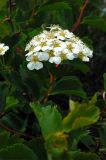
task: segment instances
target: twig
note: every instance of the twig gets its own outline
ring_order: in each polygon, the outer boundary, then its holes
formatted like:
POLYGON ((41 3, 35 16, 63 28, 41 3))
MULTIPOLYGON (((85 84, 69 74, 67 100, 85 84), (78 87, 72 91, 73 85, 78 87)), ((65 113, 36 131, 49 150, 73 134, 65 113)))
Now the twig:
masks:
POLYGON ((52 73, 49 73, 50 75, 49 87, 46 94, 44 98, 44 103, 46 103, 50 94, 52 90, 52 85, 55 79, 52 73))
POLYGON ((50 74, 50 79, 49 83, 51 84, 54 80, 54 77, 52 73, 48 73, 50 74))
POLYGON ((77 29, 81 22, 82 17, 86 7, 89 1, 90 0, 85 0, 85 2, 81 9, 81 11, 78 19, 77 22, 76 22, 71 30, 71 32, 73 32, 77 29))
POLYGON ((7 131, 8 132, 9 132, 16 135, 22 136, 26 138, 33 138, 35 137, 30 135, 24 134, 15 130, 11 129, 4 125, 5 124, 0 123, 0 128, 1 128, 7 131))

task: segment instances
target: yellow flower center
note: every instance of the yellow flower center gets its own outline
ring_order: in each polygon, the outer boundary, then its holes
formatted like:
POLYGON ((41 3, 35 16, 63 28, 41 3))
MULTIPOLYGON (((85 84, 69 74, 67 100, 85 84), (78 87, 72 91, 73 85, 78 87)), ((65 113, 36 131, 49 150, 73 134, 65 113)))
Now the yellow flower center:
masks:
POLYGON ((62 33, 61 31, 60 36, 65 37, 65 33, 63 31, 62 33))
POLYGON ((54 56, 53 52, 54 53, 53 51, 49 51, 49 53, 50 57, 54 56))
POLYGON ((53 39, 54 38, 53 34, 48 34, 48 39, 53 39))
POLYGON ((83 59, 84 55, 83 56, 83 52, 79 52, 78 54, 78 58, 83 59))
POLYGON ((2 48, 0 48, 0 53, 4 51, 4 49, 2 48))
POLYGON ((65 60, 66 58, 66 56, 62 51, 60 55, 62 60, 65 60))
POLYGON ((53 42, 53 46, 54 48, 59 47, 60 47, 60 44, 57 42, 53 42))
POLYGON ((68 44, 67 47, 68 50, 72 51, 73 48, 71 44, 68 44))
POLYGON ((35 56, 33 56, 32 61, 34 62, 38 61, 38 58, 35 56))
POLYGON ((31 46, 29 50, 30 52, 34 50, 34 46, 31 46))
POLYGON ((40 41, 41 39, 41 37, 36 37, 35 39, 36 41, 40 41))
POLYGON ((42 47, 46 46, 46 42, 41 42, 40 45, 42 47))

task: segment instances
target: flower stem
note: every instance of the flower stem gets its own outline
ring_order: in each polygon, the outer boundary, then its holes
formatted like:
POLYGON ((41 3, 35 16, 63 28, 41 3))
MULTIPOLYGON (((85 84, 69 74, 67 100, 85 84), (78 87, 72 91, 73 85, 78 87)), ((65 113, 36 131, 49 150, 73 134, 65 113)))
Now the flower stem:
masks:
POLYGON ((50 94, 52 90, 53 84, 55 80, 55 79, 52 73, 48 73, 50 74, 49 87, 46 94, 44 98, 44 102, 45 104, 48 100, 50 94))

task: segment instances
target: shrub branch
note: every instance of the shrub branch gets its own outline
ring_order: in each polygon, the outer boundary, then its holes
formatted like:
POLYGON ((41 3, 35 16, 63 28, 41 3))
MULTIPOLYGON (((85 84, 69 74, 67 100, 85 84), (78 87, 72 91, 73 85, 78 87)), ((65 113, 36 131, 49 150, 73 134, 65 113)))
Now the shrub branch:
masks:
POLYGON ((85 0, 85 2, 81 9, 79 17, 77 21, 74 25, 72 29, 71 28, 71 32, 74 32, 79 26, 80 25, 83 14, 89 1, 90 0, 85 0))

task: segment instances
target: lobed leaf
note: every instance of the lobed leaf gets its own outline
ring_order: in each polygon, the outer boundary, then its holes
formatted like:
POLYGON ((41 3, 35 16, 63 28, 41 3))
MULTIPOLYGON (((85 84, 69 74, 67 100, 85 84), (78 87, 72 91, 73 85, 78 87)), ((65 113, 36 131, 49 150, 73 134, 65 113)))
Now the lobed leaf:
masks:
POLYGON ((62 118, 60 114, 56 108, 57 107, 53 107, 49 106, 43 107, 37 104, 33 103, 30 104, 30 105, 34 112, 37 118, 42 131, 43 136, 45 137, 49 135, 50 134, 52 134, 58 132, 62 130, 62 118))
POLYGON ((63 129, 65 132, 69 132, 76 129, 84 127, 90 125, 94 123, 98 120, 99 116, 99 110, 96 106, 90 105, 91 106, 84 104, 80 104, 76 103, 76 107, 74 107, 74 109, 70 112, 68 114, 63 120, 63 129))

